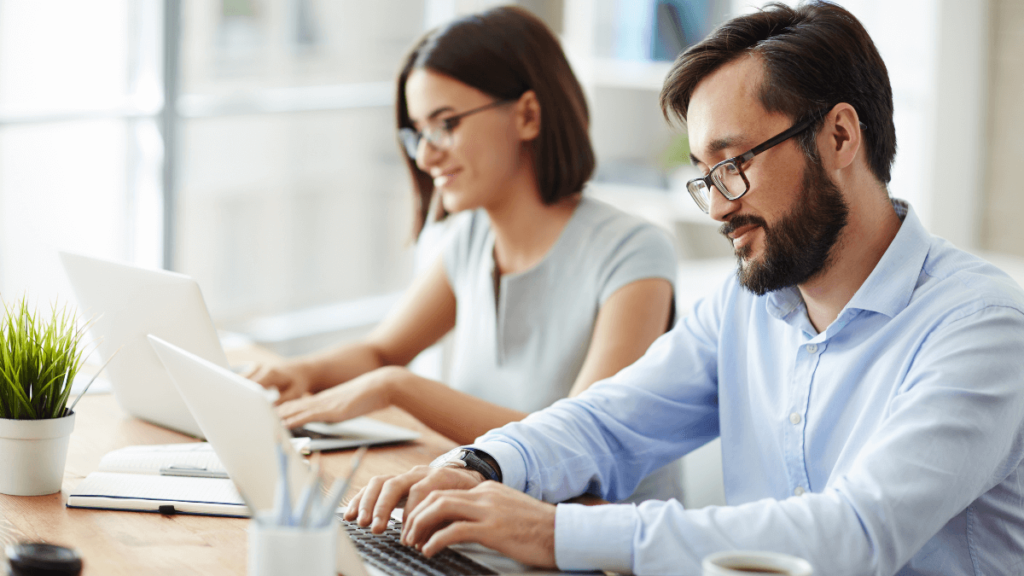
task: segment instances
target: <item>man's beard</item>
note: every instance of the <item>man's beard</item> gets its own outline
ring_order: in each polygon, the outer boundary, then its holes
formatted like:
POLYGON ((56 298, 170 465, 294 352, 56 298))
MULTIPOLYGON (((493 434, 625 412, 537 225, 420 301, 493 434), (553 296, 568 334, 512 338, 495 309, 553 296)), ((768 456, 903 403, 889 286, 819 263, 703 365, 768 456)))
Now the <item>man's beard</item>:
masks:
POLYGON ((799 196, 794 208, 778 222, 770 226, 759 216, 739 215, 721 226, 720 232, 726 236, 741 227, 753 224, 764 229, 764 253, 758 261, 749 260, 751 249, 749 244, 735 250, 739 266, 737 273, 741 285, 758 295, 801 284, 828 270, 832 263, 831 258, 832 250, 846 224, 849 211, 840 191, 825 171, 818 157, 808 158, 799 196))

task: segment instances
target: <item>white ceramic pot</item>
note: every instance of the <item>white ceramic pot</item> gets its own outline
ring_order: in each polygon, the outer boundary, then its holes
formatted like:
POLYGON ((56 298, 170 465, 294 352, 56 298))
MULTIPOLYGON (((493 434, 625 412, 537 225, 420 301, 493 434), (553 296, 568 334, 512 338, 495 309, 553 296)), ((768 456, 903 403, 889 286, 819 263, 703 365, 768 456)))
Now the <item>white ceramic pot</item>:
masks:
POLYGON ((53 494, 61 490, 68 447, 69 437, 74 427, 75 415, 72 413, 62 418, 37 420, 24 420, 0 419, 0 493, 9 495, 30 496, 53 494))

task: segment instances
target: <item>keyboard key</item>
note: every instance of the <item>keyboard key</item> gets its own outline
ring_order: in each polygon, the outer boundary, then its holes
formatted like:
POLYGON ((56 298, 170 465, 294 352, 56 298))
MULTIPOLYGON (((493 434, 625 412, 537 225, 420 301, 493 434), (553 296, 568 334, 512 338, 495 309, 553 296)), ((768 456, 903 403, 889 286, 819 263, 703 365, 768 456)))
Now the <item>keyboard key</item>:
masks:
POLYGON ((451 550, 444 550, 433 558, 427 558, 416 549, 404 546, 400 543, 401 523, 392 519, 384 533, 376 536, 367 528, 361 528, 354 522, 342 520, 342 525, 348 533, 359 554, 367 563, 384 572, 396 576, 448 576, 493 575, 497 573, 462 554, 451 550))

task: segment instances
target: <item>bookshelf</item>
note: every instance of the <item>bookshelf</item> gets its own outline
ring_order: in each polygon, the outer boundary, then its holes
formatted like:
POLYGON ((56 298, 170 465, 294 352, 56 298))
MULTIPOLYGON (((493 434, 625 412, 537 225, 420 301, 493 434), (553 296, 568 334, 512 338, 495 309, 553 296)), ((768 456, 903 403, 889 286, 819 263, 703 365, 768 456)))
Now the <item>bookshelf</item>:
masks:
POLYGON ((717 233, 717 224, 697 208, 683 186, 684 181, 697 175, 687 164, 681 168, 674 167, 667 151, 685 133, 681 126, 668 124, 661 111, 659 97, 664 81, 672 66, 672 61, 644 59, 641 46, 623 46, 626 41, 643 41, 640 34, 622 36, 616 29, 622 19, 622 9, 653 11, 654 2, 625 4, 616 0, 563 0, 561 24, 562 44, 573 68, 586 93, 591 113, 591 135, 598 161, 598 169, 587 190, 590 195, 626 211, 639 215, 672 232, 677 240, 677 250, 683 260, 728 256, 731 251, 717 233), (617 57, 616 53, 627 53, 628 57, 617 57))

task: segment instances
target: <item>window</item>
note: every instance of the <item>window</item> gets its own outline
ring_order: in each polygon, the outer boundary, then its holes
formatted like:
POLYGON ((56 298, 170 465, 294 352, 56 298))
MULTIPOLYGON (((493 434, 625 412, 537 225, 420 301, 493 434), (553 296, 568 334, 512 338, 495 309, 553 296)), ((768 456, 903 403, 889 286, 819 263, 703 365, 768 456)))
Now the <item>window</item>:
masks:
POLYGON ((364 298, 386 309, 379 296, 398 292, 412 274, 412 197, 406 171, 394 139, 393 80, 402 56, 425 28, 454 15, 454 5, 429 1, 331 2, 312 0, 112 0, 94 3, 55 0, 48 2, 0 2, 0 293, 10 300, 27 291, 40 302, 67 301, 71 296, 55 252, 68 250, 153 268, 166 266, 198 279, 214 319, 221 328, 248 330, 257 320, 364 298))
POLYGON ((57 2, 0 2, 0 293, 10 301, 26 292, 47 302, 69 294, 55 254, 57 249, 71 250, 153 266, 160 265, 162 228, 161 170, 162 154, 158 123, 161 108, 160 59, 160 5, 155 2, 113 1, 86 3, 69 0, 57 2))

